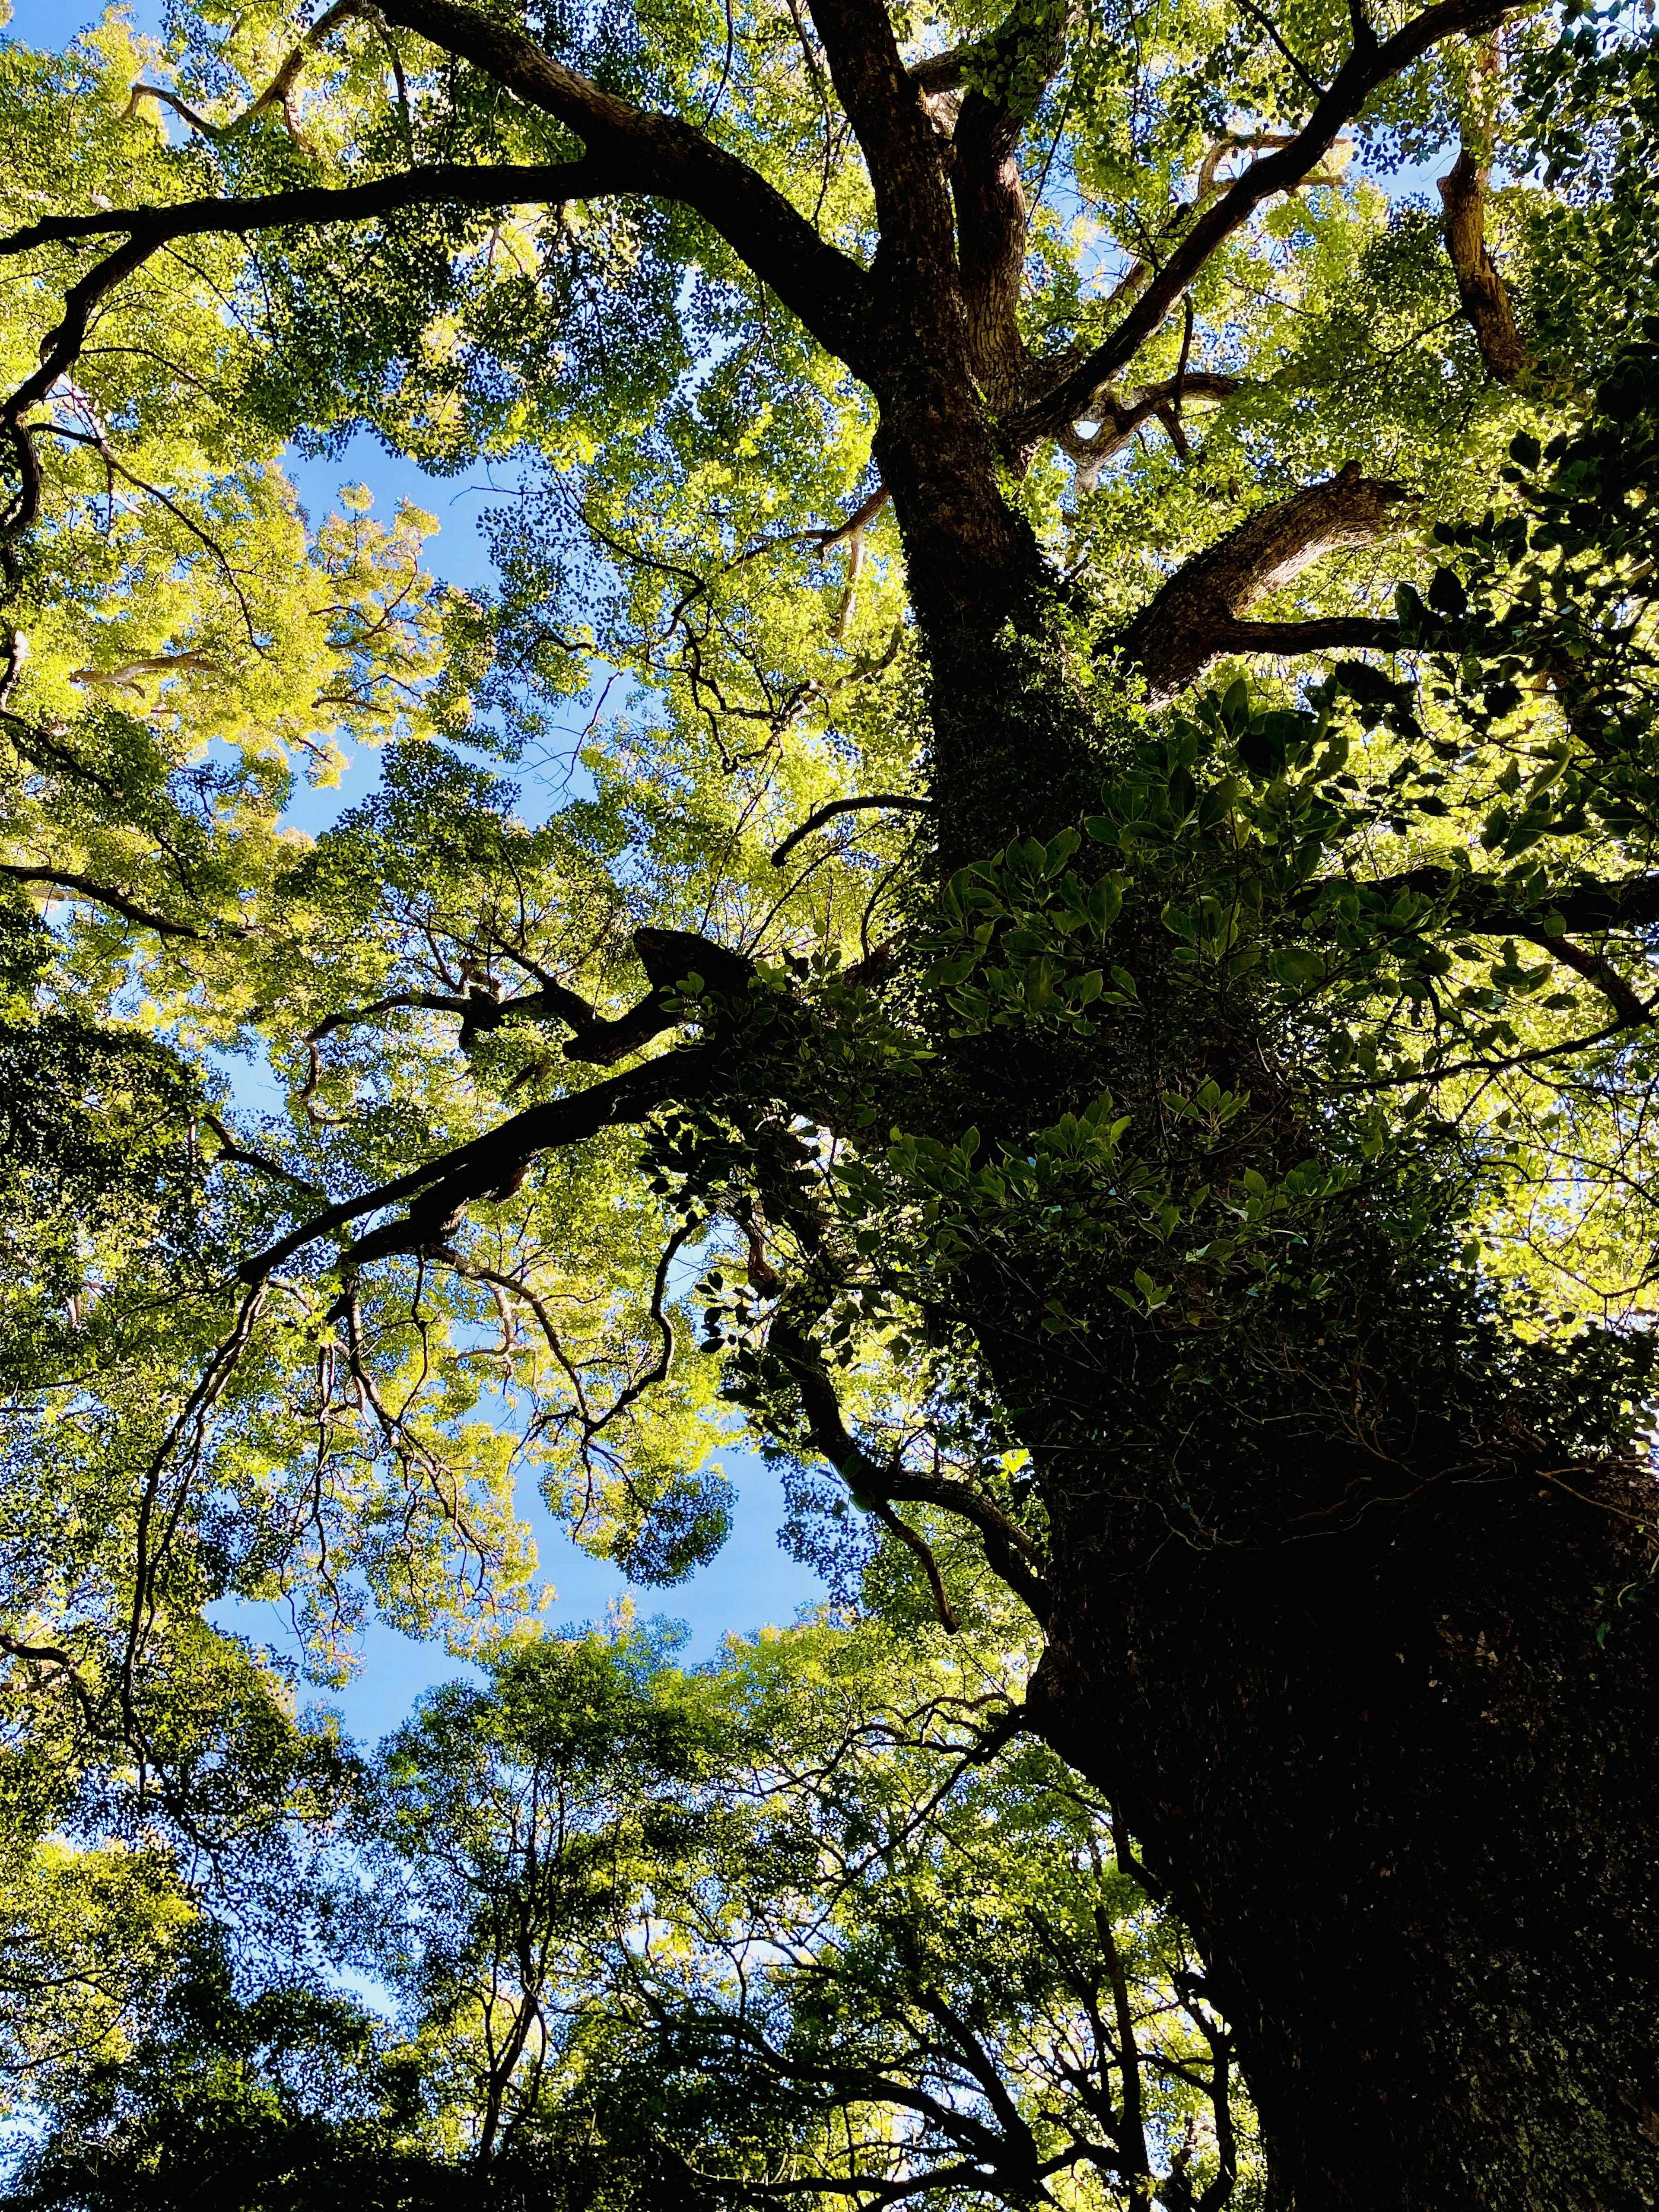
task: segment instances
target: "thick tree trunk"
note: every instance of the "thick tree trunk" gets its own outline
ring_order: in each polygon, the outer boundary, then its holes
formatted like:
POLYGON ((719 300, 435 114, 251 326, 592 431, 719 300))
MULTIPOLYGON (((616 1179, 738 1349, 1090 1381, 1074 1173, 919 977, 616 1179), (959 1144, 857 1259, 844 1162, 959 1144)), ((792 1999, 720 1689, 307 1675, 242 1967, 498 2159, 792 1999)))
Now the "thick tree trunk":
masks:
POLYGON ((1659 2202, 1659 1624, 1609 1601, 1650 1566, 1651 1480, 1614 1469, 1466 1485, 1449 1477, 1340 1535, 1199 1552, 1145 1521, 1138 1531, 1078 1515, 1056 1534, 1054 1636, 1032 1694, 1032 1715, 1060 1752, 1114 1797, 1205 1952, 1215 1996, 1236 2024, 1285 2212, 1629 2212, 1659 2202))
MULTIPOLYGON (((962 1304, 1035 1455, 1050 1524, 1051 1642, 1030 1700, 1034 1723, 1118 1805, 1203 1952, 1262 2118, 1280 2212, 1626 2212, 1659 2202, 1659 1607, 1615 1601, 1648 1581, 1659 1493, 1645 1466, 1548 1445, 1566 1372, 1528 1364, 1455 1273, 1392 1260, 1384 1210, 1328 1224, 1321 1261, 1343 1285, 1334 1297, 1258 1321, 1224 1288, 1200 1333, 1127 1320, 1102 1290, 1094 1341, 1079 1348, 1043 1335, 1036 1296, 1090 1299, 1087 1271, 1063 1287, 989 1261, 962 1304), (1178 1379, 1189 1358, 1216 1370, 1202 1392, 1178 1379), (1532 1400, 1505 1394, 1512 1365, 1532 1400)), ((1085 1042, 990 1036, 948 1043, 963 1117, 991 1132, 1036 1128, 1111 1087, 1147 1143, 1162 1088, 1208 1073, 1253 1095, 1251 1149, 1206 1172, 1278 1174, 1319 1147, 1243 1006, 1209 1006, 1167 969, 1166 933, 1125 914, 1121 951, 1140 978, 1140 1005, 1085 1042)), ((1046 836, 1075 813, 1092 763, 1066 689, 1037 648, 991 653, 934 704, 941 758, 961 779, 937 785, 945 834, 988 849, 1016 829, 1046 836)), ((1617 1430, 1616 1391, 1582 1432, 1617 1430)))
MULTIPOLYGON (((1504 1396, 1515 1348, 1443 1271, 1429 1270, 1421 1308, 1381 1223, 1355 1216, 1322 1253, 1346 1288, 1276 1323, 1218 1304, 1206 1327, 1217 1376, 1202 1401, 1171 1401, 1186 1340, 1113 1306, 1105 1255, 1067 1288, 1097 1314, 1095 1341, 1079 1351, 1043 1334, 1041 1301, 1055 1287, 1016 1261, 985 1260, 961 1307, 1033 1452, 1050 1522, 1050 1643, 1029 1700, 1033 1723, 1115 1802, 1202 1949, 1263 2121, 1279 2212, 1629 2212, 1659 2203, 1659 1612, 1614 1602, 1650 1575, 1659 1496, 1646 1468, 1536 1443, 1557 1431, 1545 1366, 1530 1408, 1504 1396)), ((1014 572, 974 416, 935 361, 933 375, 882 398, 881 463, 894 491, 933 665, 937 857, 944 871, 1086 814, 1115 744, 1046 645, 1041 592, 995 639, 1014 572), (926 478, 946 454, 978 481, 942 503, 926 478)), ((1168 932, 1125 910, 1121 952, 1140 981, 1139 1006, 1086 1039, 941 1038, 940 1133, 1023 1134, 1112 1089, 1146 1142, 1164 1086, 1209 1076, 1252 1094, 1251 1133, 1207 1171, 1218 1182, 1257 1165, 1272 1177, 1321 1147, 1246 1005, 1203 1005, 1169 966, 1168 932)), ((1252 520, 1243 582, 1231 540, 1203 563, 1180 643, 1190 674, 1207 659, 1201 632, 1322 549, 1376 537, 1399 494, 1348 473, 1252 520)), ((1145 650, 1168 649, 1169 624, 1150 623, 1145 650)))

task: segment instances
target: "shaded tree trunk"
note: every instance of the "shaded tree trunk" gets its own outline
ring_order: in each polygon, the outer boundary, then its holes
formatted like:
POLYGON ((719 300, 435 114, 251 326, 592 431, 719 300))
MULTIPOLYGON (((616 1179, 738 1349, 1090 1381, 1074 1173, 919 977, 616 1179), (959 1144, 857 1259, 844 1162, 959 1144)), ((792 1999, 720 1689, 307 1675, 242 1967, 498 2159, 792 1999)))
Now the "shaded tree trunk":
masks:
POLYGON ((1031 1707, 1043 1734, 1117 1802, 1206 1954, 1214 1996, 1237 2024, 1281 2202, 1297 2212, 1621 2212, 1659 2202, 1659 2031, 1654 1857, 1659 1807, 1655 1753, 1659 1628, 1620 1624, 1598 1645, 1608 1596, 1648 1571, 1647 1544, 1630 1517, 1650 1510, 1650 1486, 1616 1467, 1563 1483, 1518 1467, 1503 1479, 1465 1485, 1449 1476, 1339 1535, 1196 1552, 1147 1517, 1073 1515, 1055 1545, 1059 1602, 1031 1707))
MULTIPOLYGON (((1023 1421, 1051 1516, 1049 1645, 1030 1698, 1032 1723, 1116 1803, 1206 1958, 1212 1996, 1235 2024, 1284 2212, 1629 2212, 1659 2203, 1659 1902, 1653 1860, 1659 1833, 1659 1623, 1613 1601, 1652 1570, 1653 1481, 1634 1458, 1571 1465, 1533 1444, 1540 1427, 1494 1382, 1483 1430, 1446 1412, 1431 1363, 1413 1376, 1406 1346, 1382 1463, 1320 1408, 1332 1395, 1311 1372, 1300 1403, 1296 1366, 1389 1365, 1390 1314, 1409 1306, 1409 1286, 1388 1290, 1389 1253, 1354 1251, 1350 1267, 1383 1284, 1281 1364, 1285 1457, 1243 1484, 1221 1535, 1194 1540, 1108 1445, 1090 1462, 1080 1438, 1110 1439, 1133 1400, 1151 1424, 1170 1351, 1155 1328, 1104 1325, 1090 1376, 1042 1352, 1042 1295, 1008 1274, 978 1280, 963 1310, 1023 1421)), ((1037 612, 1019 641, 933 634, 941 862, 946 867, 1022 834, 1048 835, 1085 810, 1103 766, 1056 671, 1045 672, 1037 612)), ((1264 1111, 1269 1175, 1316 1149, 1289 1105, 1274 1105, 1273 1045, 1219 1020, 1207 1035, 1151 1021, 1096 1044, 1014 1050, 990 1037, 951 1046, 963 1121, 1032 1128, 1111 1087, 1125 1106, 1153 1099, 1176 1061, 1251 1089, 1264 1111)), ((1177 644, 1201 666, 1204 611, 1194 603, 1177 644)), ((1375 535, 1395 489, 1353 487, 1379 510, 1354 526, 1375 535)), ((1347 480, 1301 497, 1317 514, 1350 497, 1347 480)), ((1231 574, 1209 617, 1223 623, 1243 592, 1231 574)), ((1205 1472, 1221 1498, 1231 1476, 1220 1447, 1205 1472)), ((1293 559, 1271 527, 1259 532, 1276 562, 1293 559)))

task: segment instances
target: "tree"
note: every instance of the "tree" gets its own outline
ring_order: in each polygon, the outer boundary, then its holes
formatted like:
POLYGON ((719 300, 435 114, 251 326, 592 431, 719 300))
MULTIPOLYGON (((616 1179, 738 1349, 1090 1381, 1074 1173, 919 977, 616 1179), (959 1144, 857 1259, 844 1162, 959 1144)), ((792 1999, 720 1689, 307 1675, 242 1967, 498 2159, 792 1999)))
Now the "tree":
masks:
POLYGON ((46 2127, 6 2202, 60 2212, 123 2202, 307 2207, 336 2203, 651 2205, 1161 2203, 1177 2212, 1260 2201, 1260 2162, 1225 2030, 1210 2009, 1182 1932, 1114 1859, 1106 1815, 1053 1754, 1018 1735, 1006 1620, 957 1637, 820 1624, 728 1646, 720 1663, 688 1676, 671 1662, 672 1638, 624 1623, 562 1641, 521 1634, 493 1654, 486 1678, 434 1691, 366 1773, 350 1850, 292 1900, 318 1944, 394 2002, 396 2025, 267 1960, 222 1922, 191 1929, 176 1961, 141 1995, 125 2047, 58 2060, 44 2103, 46 2127))
POLYGON ((1646 1449, 1654 576, 1653 46, 1620 21, 1449 0, 1415 13, 1314 5, 890 12, 875 3, 600 13, 349 0, 306 26, 271 7, 182 15, 165 58, 109 27, 71 60, 9 59, 19 155, 5 729, 20 769, 7 872, 71 912, 21 1027, 129 1037, 132 1001, 194 1081, 195 1241, 140 1232, 130 1283, 87 1247, 58 1328, 20 1370, 19 1486, 64 1461, 100 1509, 18 1610, 19 1692, 88 1759, 170 1774, 149 1688, 210 1595, 289 1592, 325 1654, 366 1589, 415 1626, 454 1615, 458 1580, 509 1608, 526 1571, 507 1497, 515 1460, 636 1577, 672 1578, 722 1533, 717 1391, 801 1467, 820 1462, 902 1553, 946 1623, 970 1553, 1018 1593, 1048 1636, 1023 1719, 1105 1793, 1201 1949, 1287 2203, 1635 2206, 1655 2194, 1651 1488, 1646 1449), (493 600, 431 593, 404 524, 302 526, 282 490, 278 449, 363 423, 435 466, 512 460, 493 600), (598 659, 646 684, 585 755, 589 787, 531 829, 486 757, 538 745, 598 659), (306 852, 276 834, 284 746, 318 749, 331 726, 395 738, 381 791, 306 852), (286 1114, 240 1124, 205 1048, 257 1039, 289 1087, 286 1114), (1343 179, 1356 141, 1376 160, 1447 161, 1441 215, 1343 179), (688 1353, 678 1264, 702 1263, 705 1349, 688 1353))

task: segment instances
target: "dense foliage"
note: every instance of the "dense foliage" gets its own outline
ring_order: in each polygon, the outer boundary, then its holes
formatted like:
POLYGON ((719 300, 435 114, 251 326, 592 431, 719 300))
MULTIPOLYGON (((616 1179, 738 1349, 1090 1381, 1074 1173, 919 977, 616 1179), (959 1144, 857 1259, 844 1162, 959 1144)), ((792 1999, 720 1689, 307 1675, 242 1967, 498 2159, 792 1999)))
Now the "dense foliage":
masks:
MULTIPOLYGON (((936 5, 211 4, 140 38, 118 11, 59 53, 1 44, 9 514, 0 530, 0 1116, 3 1116, 0 2061, 21 2130, 15 2202, 49 2206, 453 2203, 459 2171, 501 2203, 1258 2203, 1267 2183, 1233 2036, 1190 1939, 1108 1798, 1031 1735, 1025 1684, 1115 1546, 1194 1560, 1352 1529, 1441 1480, 1583 1491, 1644 1467, 1655 1285, 1653 932, 1659 924, 1659 346, 1653 33, 1629 11, 1237 0, 936 5), (533 1485, 580 1542, 647 1587, 683 1580, 730 1527, 721 1449, 744 1431, 788 1471, 792 1542, 833 1590, 822 1619, 684 1671, 659 1632, 547 1632, 522 1501, 533 1485), (434 473, 489 482, 489 588, 434 580, 428 516, 349 486, 310 514, 289 473, 364 429, 434 473), (477 1663, 376 1750, 351 1745, 301 1686, 339 1685, 374 1611, 477 1663), (374 747, 379 775, 314 837, 288 817, 374 747), (933 324, 927 224, 950 190, 957 303, 933 324), (290 1610, 297 1670, 237 1629, 258 1601, 290 1610)), ((1649 1633, 1646 1492, 1624 1492, 1638 1565, 1593 1599, 1608 1664, 1649 1633)))

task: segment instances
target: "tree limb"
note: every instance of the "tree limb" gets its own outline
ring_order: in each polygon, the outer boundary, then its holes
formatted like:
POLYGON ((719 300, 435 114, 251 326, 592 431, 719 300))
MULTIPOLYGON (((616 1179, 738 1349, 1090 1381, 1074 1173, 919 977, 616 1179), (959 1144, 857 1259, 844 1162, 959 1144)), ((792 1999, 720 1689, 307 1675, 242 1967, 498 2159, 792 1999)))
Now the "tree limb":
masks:
MULTIPOLYGON (((1261 510, 1218 544, 1188 562, 1115 641, 1116 651, 1146 676, 1151 702, 1160 705, 1177 696, 1230 648, 1229 632, 1240 612, 1286 583, 1327 551, 1371 544, 1390 527, 1392 511, 1410 496, 1405 487, 1360 477, 1358 463, 1350 463, 1338 476, 1261 510)), ((1262 650, 1259 635, 1279 625, 1248 625, 1253 635, 1246 649, 1262 650)), ((1279 649, 1298 649, 1282 638, 1273 641, 1279 649)))
POLYGON ((1040 1621, 1047 1619, 1051 1597, 1040 1575, 1045 1562, 1041 1548, 999 1508, 963 1483, 917 1474, 896 1462, 884 1467, 872 1459, 846 1427, 839 1399, 816 1347, 791 1322, 778 1315, 771 1322, 767 1343, 785 1364, 798 1391, 811 1445, 856 1492, 890 1504, 900 1502, 930 1504, 968 1521, 981 1533, 992 1567, 1024 1600, 1040 1621))
POLYGON ((219 1141, 221 1149, 218 1158, 245 1165, 313 1195, 319 1193, 320 1186, 265 1156, 240 1146, 217 1116, 210 1113, 201 1115, 202 1122, 219 1141))
POLYGON ((1474 331, 1484 365, 1493 380, 1508 385, 1516 382, 1528 365, 1508 293, 1485 239, 1486 167, 1473 158, 1466 143, 1452 170, 1437 182, 1444 211, 1443 232, 1464 313, 1474 331))
POLYGON ((1213 632, 1218 653, 1286 657, 1319 652, 1365 650, 1395 652, 1400 649, 1399 623, 1393 617, 1338 617, 1281 621, 1253 622, 1227 618, 1218 621, 1213 632))
POLYGON ((1269 196, 1294 189, 1329 149, 1342 125, 1359 112, 1370 94, 1445 38, 1483 31, 1517 10, 1512 0, 1439 0, 1384 41, 1359 40, 1328 87, 1315 101, 1308 121, 1287 144, 1264 154, 1197 218, 1160 270, 1154 274, 1115 331, 1045 395, 1002 421, 1004 441, 1015 447, 1059 432, 1065 424, 1087 418, 1093 392, 1119 373, 1159 327, 1212 255, 1269 196))
POLYGON ((29 527, 38 514, 43 481, 29 427, 22 420, 78 358, 99 302, 173 238, 187 235, 289 228, 302 223, 356 221, 422 203, 495 207, 526 199, 586 197, 621 188, 599 164, 586 160, 563 164, 483 169, 445 164, 340 190, 304 189, 241 199, 204 199, 153 209, 102 210, 89 216, 48 217, 0 240, 0 257, 16 255, 45 244, 125 231, 126 240, 94 265, 64 295, 63 317, 41 342, 39 368, 14 389, 0 409, 0 421, 17 455, 21 483, 3 527, 13 537, 29 527))
POLYGON ((1461 137, 1460 155, 1451 171, 1437 183, 1444 212, 1443 234, 1464 313, 1474 331, 1485 367, 1495 381, 1516 383, 1528 365, 1507 291, 1486 241, 1485 211, 1492 146, 1492 116, 1498 94, 1499 43, 1496 30, 1478 46, 1461 137))
POLYGON ((239 1279, 257 1285, 304 1249, 362 1217, 412 1200, 407 1217, 357 1240, 337 1264, 355 1267, 383 1255, 446 1245, 469 1203, 511 1194, 540 1153, 584 1140, 605 1129, 642 1121, 671 1100, 701 1097, 714 1079, 720 1057, 713 1045, 679 1048, 635 1069, 514 1115, 494 1129, 391 1181, 325 1209, 238 1269, 239 1279))
POLYGON ((187 924, 175 921, 147 909, 125 894, 68 871, 0 862, 0 873, 15 882, 59 887, 91 903, 99 905, 160 936, 205 943, 207 933, 187 924))
POLYGON ((196 130, 216 141, 222 141, 249 126, 263 112, 279 107, 289 134, 302 146, 306 143, 290 106, 290 97, 312 50, 343 21, 371 14, 368 0, 338 0, 295 44, 278 70, 270 86, 240 114, 223 125, 213 125, 169 89, 141 82, 133 85, 126 113, 130 118, 145 96, 166 102, 196 130))
POLYGON ((1226 374, 1189 368, 1182 378, 1138 387, 1120 394, 1103 390, 1092 395, 1088 417, 1097 423, 1097 430, 1086 435, 1070 422, 1056 434, 1062 450, 1078 464, 1077 483, 1079 494, 1094 490, 1103 465, 1127 444, 1141 424, 1176 403, 1178 381, 1181 400, 1223 401, 1242 388, 1243 379, 1226 374))
POLYGON ((610 188, 665 198, 690 205, 708 222, 826 349, 858 370, 864 353, 869 278, 856 262, 822 239, 781 194, 756 172, 678 118, 640 109, 553 58, 523 33, 457 0, 383 0, 382 15, 448 53, 474 64, 526 103, 552 115, 580 138, 589 155, 624 179, 610 188))
MULTIPOLYGON (((243 1280, 258 1283, 303 1248, 368 1214, 410 1199, 409 1214, 356 1240, 338 1264, 349 1268, 399 1251, 439 1250, 447 1245, 469 1203, 498 1200, 516 1190, 540 1152, 582 1140, 605 1128, 643 1120, 669 1100, 701 1097, 713 1080, 721 1057, 719 1036, 700 1046, 683 1046, 623 1075, 519 1114, 488 1133, 374 1189, 329 1207, 237 1271, 243 1280)), ((681 1012, 664 1010, 691 973, 698 973, 724 999, 744 991, 754 969, 749 959, 691 933, 643 928, 635 933, 635 945, 653 988, 648 998, 616 1022, 593 1024, 567 1049, 568 1057, 605 1063, 684 1018, 681 1012)))
POLYGON ((873 191, 881 238, 877 264, 908 263, 913 254, 943 267, 942 256, 954 253, 938 136, 925 111, 918 82, 902 62, 883 0, 814 0, 810 11, 824 50, 836 90, 864 155, 873 191))
POLYGON ((875 1516, 918 1559, 927 1580, 939 1623, 947 1632, 955 1633, 960 1624, 946 1593, 935 1555, 925 1539, 900 1517, 885 1500, 878 1498, 874 1503, 875 1516))
POLYGON ((1604 954, 1582 945, 1548 925, 1559 920, 1577 936, 1650 927, 1659 921, 1659 873, 1627 878, 1622 883, 1581 884, 1547 894, 1534 905, 1515 907, 1509 887, 1491 879, 1427 864, 1391 878, 1355 884, 1350 879, 1322 879, 1306 886, 1293 902, 1297 909, 1311 915, 1329 892, 1355 887, 1386 908, 1403 891, 1448 904, 1448 926, 1470 936, 1516 937, 1534 944, 1593 985, 1609 1003, 1623 1027, 1645 1026, 1654 1012, 1604 954))
POLYGON ((925 812, 932 811, 932 801, 907 794, 875 793, 829 802, 818 808, 785 838, 771 854, 772 866, 781 868, 792 851, 812 832, 840 816, 854 811, 886 810, 925 812))
POLYGON ((995 81, 1021 83, 1018 101, 969 88, 962 100, 952 134, 951 185, 956 214, 959 279, 975 373, 994 414, 1006 414, 1020 403, 1027 392, 1030 362, 1017 317, 1027 248, 1027 210, 1017 149, 1044 90, 1065 60, 1067 24, 1066 9, 1057 6, 1050 15, 1016 9, 982 46, 995 81))

